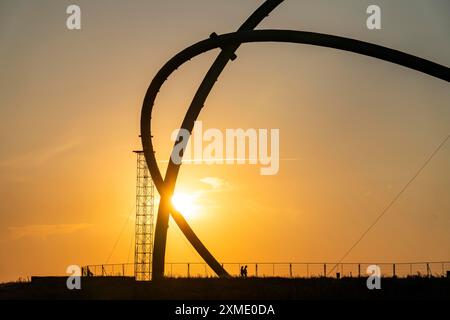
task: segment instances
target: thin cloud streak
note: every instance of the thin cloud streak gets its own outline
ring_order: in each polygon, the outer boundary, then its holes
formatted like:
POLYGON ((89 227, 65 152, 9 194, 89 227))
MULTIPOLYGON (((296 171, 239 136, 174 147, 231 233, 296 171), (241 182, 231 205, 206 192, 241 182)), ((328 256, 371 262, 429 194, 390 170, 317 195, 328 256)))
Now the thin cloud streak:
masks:
POLYGON ((44 149, 28 154, 19 155, 11 158, 0 161, 0 168, 5 168, 9 167, 25 165, 30 166, 40 166, 54 158, 65 153, 70 150, 79 145, 79 141, 71 141, 64 144, 55 146, 51 148, 44 149))
POLYGON ((28 237, 45 239, 43 238, 53 235, 58 235, 69 234, 89 228, 93 226, 90 224, 82 223, 80 224, 56 224, 28 225, 17 227, 9 227, 8 229, 11 240, 17 240, 28 237))
MULTIPOLYGON (((209 161, 214 163, 216 161, 226 162, 227 161, 258 161, 261 159, 251 158, 204 158, 201 158, 197 159, 183 159, 182 162, 183 163, 206 162, 209 161)), ((300 158, 281 158, 278 160, 283 161, 298 161, 302 159, 300 158)), ((161 163, 167 163, 170 161, 168 160, 159 160, 156 162, 161 163)))

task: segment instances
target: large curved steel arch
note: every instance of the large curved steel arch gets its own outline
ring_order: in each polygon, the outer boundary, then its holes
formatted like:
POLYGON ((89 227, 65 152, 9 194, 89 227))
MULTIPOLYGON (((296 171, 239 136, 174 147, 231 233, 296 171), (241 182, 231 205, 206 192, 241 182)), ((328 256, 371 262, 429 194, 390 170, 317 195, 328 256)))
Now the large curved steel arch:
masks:
MULTIPOLYGON (((199 42, 185 49, 176 55, 163 66, 152 81, 147 91, 144 101, 141 116, 141 137, 145 157, 153 179, 161 196, 161 201, 158 213, 153 261, 153 279, 163 278, 164 272, 164 258, 168 219, 170 212, 182 231, 194 247, 213 270, 221 277, 229 275, 200 241, 181 214, 172 207, 170 201, 175 185, 180 166, 170 161, 167 170, 165 180, 163 180, 154 154, 154 149, 151 139, 151 115, 155 99, 159 90, 168 77, 181 65, 192 58, 205 52, 217 48, 223 48, 224 58, 227 62, 231 57, 234 51, 228 51, 226 48, 237 48, 241 43, 258 42, 279 42, 307 44, 344 50, 384 60, 416 70, 441 79, 450 82, 450 70, 446 67, 424 59, 385 47, 353 39, 325 34, 287 30, 258 30, 254 31, 240 31, 213 37, 199 42)), ((226 63, 221 62, 215 70, 209 71, 192 102, 182 124, 182 128, 191 131, 203 105, 212 87, 226 63)), ((187 141, 176 140, 175 145, 182 142, 186 145, 187 141)))
MULTIPOLYGON (((149 166, 150 172, 161 197, 160 205, 158 211, 155 234, 155 241, 153 255, 152 274, 154 279, 162 278, 164 274, 164 265, 168 223, 171 204, 170 200, 173 193, 174 186, 165 188, 166 183, 162 180, 160 172, 155 159, 154 166, 149 166), (162 193, 160 189, 166 189, 162 193)), ((234 53, 240 44, 229 47, 222 48, 222 50, 208 71, 199 87, 191 104, 190 109, 195 108, 200 104, 205 101, 217 78, 225 67, 229 60, 234 58, 234 53)), ((226 271, 207 249, 193 231, 185 220, 184 217, 172 208, 172 215, 177 224, 196 250, 218 276, 225 277, 229 275, 226 271)), ((284 0, 266 0, 262 5, 253 12, 241 26, 238 31, 252 30, 280 4, 284 0)), ((183 122, 182 128, 189 128, 189 118, 187 114, 183 122)), ((168 168, 167 173, 174 171, 168 168)), ((143 103, 147 100, 147 94, 143 103)), ((192 127, 189 130, 191 133, 192 127)), ((149 152, 153 155, 155 153, 149 152)))

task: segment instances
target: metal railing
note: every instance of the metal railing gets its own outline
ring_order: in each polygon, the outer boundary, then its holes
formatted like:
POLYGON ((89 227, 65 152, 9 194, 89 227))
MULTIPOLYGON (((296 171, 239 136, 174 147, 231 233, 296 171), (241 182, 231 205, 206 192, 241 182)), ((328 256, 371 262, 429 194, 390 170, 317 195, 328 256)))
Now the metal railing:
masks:
MULTIPOLYGON (((429 277, 448 277, 450 272, 450 261, 440 261, 438 262, 410 262, 388 263, 334 263, 304 262, 238 262, 222 263, 223 267, 233 276, 240 277, 240 270, 241 266, 247 266, 247 272, 249 277, 271 277, 294 278, 335 277, 364 277, 368 276, 367 267, 371 265, 376 265, 380 267, 382 277, 406 277, 410 276, 429 277)), ((165 273, 166 277, 180 278, 188 278, 192 277, 199 278, 216 277, 215 273, 211 270, 207 264, 202 262, 170 262, 165 264, 165 273)), ((121 264, 111 264, 89 265, 82 267, 82 276, 134 276, 134 263, 123 263, 121 264)))

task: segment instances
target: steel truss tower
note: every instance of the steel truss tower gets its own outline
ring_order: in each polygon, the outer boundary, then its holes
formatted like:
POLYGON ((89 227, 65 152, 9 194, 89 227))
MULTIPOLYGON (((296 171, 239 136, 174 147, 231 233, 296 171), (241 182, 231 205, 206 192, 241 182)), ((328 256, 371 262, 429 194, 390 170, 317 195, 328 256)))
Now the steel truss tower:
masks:
POLYGON ((153 246, 154 226, 154 185, 149 172, 143 151, 134 151, 137 155, 137 169, 136 192, 136 208, 135 231, 135 246, 134 269, 135 280, 142 281, 146 281, 151 280, 153 246))

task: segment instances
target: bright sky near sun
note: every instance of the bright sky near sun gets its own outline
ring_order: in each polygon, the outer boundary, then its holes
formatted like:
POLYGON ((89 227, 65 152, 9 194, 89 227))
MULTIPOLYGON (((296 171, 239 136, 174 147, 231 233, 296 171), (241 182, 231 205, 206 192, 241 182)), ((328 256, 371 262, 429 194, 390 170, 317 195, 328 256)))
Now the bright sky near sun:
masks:
MULTIPOLYGON (((210 34, 234 31, 263 1, 222 0, 218 1, 144 0, 76 1, 82 10, 82 30, 67 31, 65 9, 72 1, 50 0, 0 0, 0 282, 30 275, 64 274, 67 265, 105 264, 119 235, 119 241, 108 262, 132 262, 133 252, 136 160, 132 150, 140 149, 139 124, 142 101, 150 81, 162 65, 177 52, 210 34)), ((299 45, 266 43, 243 45, 237 52, 238 58, 227 66, 208 99, 199 117, 205 128, 276 128, 280 131, 280 170, 275 176, 262 176, 256 165, 207 165, 183 164, 173 200, 200 238, 220 261, 337 261, 381 212, 450 132, 450 88, 448 83, 384 61, 330 49, 299 45)), ((287 0, 257 27, 315 31, 355 38, 393 48, 450 66, 450 2, 446 0, 377 0, 382 10, 382 30, 366 29, 366 7, 374 1, 287 0)), ((410 187, 349 256, 346 261, 397 261, 450 260, 450 143, 444 146, 410 187)), ((172 144, 169 136, 179 126, 198 85, 217 54, 217 49, 191 61, 176 72, 163 87, 157 99, 152 121, 157 158, 164 173, 172 144)), ((202 261, 171 220, 168 237, 167 261, 202 261)))
POLYGON ((172 198, 172 203, 178 211, 182 212, 183 216, 187 219, 192 220, 190 219, 194 218, 198 217, 200 208, 202 208, 197 204, 196 203, 196 198, 194 195, 181 192, 174 194, 172 198))

